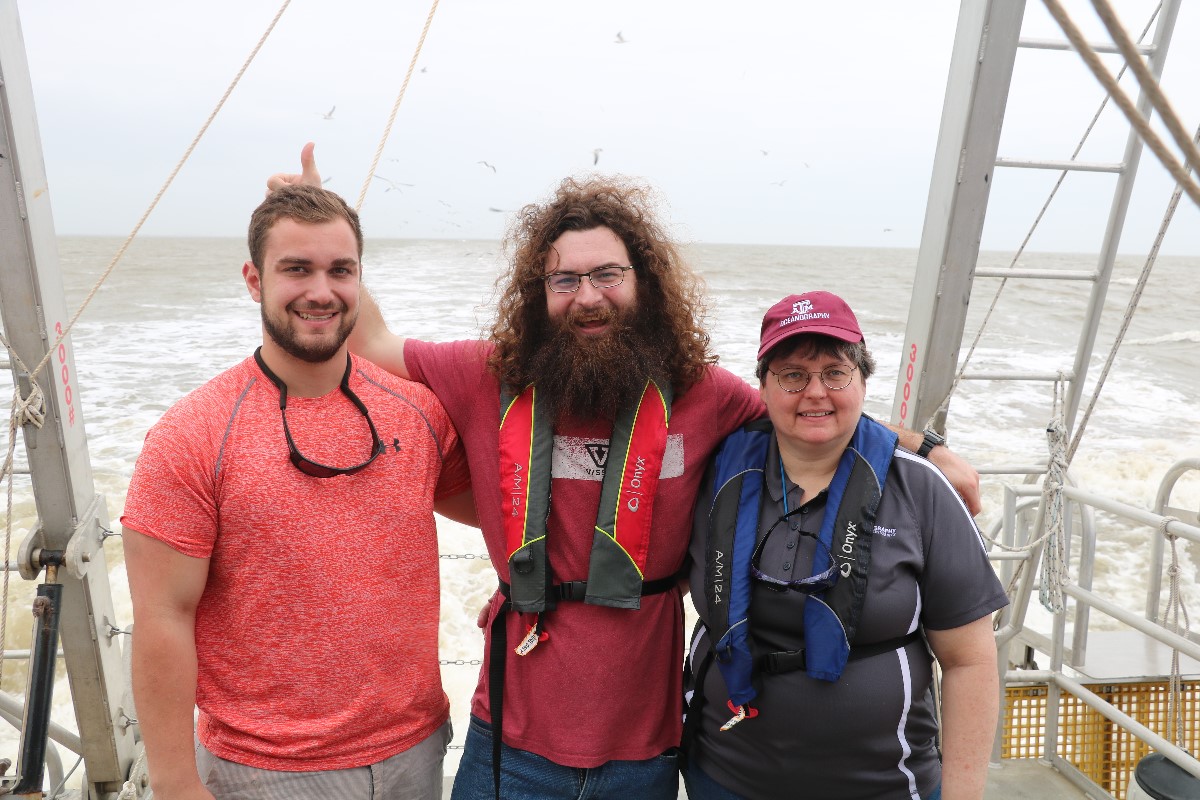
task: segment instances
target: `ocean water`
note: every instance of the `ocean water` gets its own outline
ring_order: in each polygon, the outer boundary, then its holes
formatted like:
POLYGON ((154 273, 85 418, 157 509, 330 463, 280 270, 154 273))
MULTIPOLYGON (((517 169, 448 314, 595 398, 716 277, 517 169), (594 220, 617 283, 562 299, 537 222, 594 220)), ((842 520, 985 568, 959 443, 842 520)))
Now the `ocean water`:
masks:
MULTIPOLYGON (((83 314, 73 333, 78 382, 95 480, 114 523, 122 512, 128 481, 145 432, 178 397, 250 354, 261 338, 258 311, 239 276, 246 248, 239 239, 144 238, 135 243, 83 314)), ((1200 280, 1200 258, 1161 257, 1071 469, 1081 485, 1128 503, 1151 508, 1164 472, 1178 460, 1200 456, 1200 280)), ((721 364, 751 381, 761 314, 785 294, 823 288, 843 295, 856 311, 880 369, 868 385, 867 411, 883 419, 890 417, 916 250, 691 244, 686 256, 708 284, 708 324, 721 364)), ((376 240, 367 242, 364 276, 394 331, 434 341, 476 337, 490 322, 495 280, 504 261, 497 242, 376 240)), ((1085 297, 1082 285, 1050 290, 1011 280, 975 355, 975 368, 1043 371, 1069 367, 1085 297)), ((439 520, 443 597, 440 635, 444 677, 460 742, 483 648, 475 616, 494 589, 494 576, 477 531, 439 520)), ((951 400, 948 431, 953 448, 979 466, 1046 460, 1044 429, 1051 416, 1051 391, 1041 384, 968 385, 951 400)), ((1143 606, 1148 533, 1102 517, 1095 583, 1100 592, 1135 610, 1143 606)), ((90 290, 120 244, 118 239, 66 237, 59 242, 68 310, 73 312, 90 290)), ((1119 261, 1089 381, 1089 394, 1143 262, 1132 257, 1119 261)), ((13 578, 6 647, 28 647, 30 587, 13 578)), ((106 543, 120 626, 131 619, 119 538, 106 543)), ((1055 269, 1089 269, 1095 257, 1069 254, 1029 254, 1021 266, 1055 269)), ((13 519, 13 549, 34 522, 33 506, 18 478, 13 519)), ((967 330, 974 334, 998 281, 978 278, 967 330)), ((1000 484, 988 479, 980 525, 987 532, 999 518, 1000 484)), ((1171 504, 1194 509, 1200 506, 1200 478, 1194 475, 1179 483, 1171 504)), ((1184 549, 1185 595, 1200 609, 1196 553, 1184 549)), ((5 664, 3 689, 20 694, 25 681, 19 661, 5 664)), ((58 721, 74 727, 64 691, 56 701, 58 721)), ((988 252, 981 263, 1006 267, 1010 257, 988 252)))

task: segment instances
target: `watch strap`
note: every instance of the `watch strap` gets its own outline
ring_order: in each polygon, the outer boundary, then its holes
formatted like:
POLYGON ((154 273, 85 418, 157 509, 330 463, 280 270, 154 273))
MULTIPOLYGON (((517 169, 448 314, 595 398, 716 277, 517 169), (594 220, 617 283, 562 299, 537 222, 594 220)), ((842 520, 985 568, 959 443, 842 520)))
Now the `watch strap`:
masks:
POLYGON ((926 459, 935 446, 945 445, 946 439, 936 432, 928 429, 924 431, 924 438, 916 454, 926 459))

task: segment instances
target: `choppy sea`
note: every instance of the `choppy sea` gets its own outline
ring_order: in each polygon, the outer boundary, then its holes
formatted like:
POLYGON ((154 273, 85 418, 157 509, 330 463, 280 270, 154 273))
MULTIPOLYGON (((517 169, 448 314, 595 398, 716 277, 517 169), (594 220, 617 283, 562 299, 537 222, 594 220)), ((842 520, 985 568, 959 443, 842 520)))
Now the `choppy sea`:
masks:
MULTIPOLYGON (((174 400, 251 353, 261 337, 258 312, 239 275, 246 247, 240 239, 148 238, 137 240, 85 311, 72 334, 79 388, 97 489, 106 497, 110 519, 119 519, 132 469, 146 431, 174 400)), ((1162 257, 1158 261, 1071 468, 1077 481, 1092 490, 1147 509, 1153 505, 1162 476, 1176 461, 1200 456, 1200 257, 1162 257)), ((880 369, 868 385, 867 412, 890 418, 916 256, 916 250, 692 244, 686 255, 707 283, 710 300, 708 323, 721 364, 751 381, 760 318, 767 307, 786 294, 823 288, 843 295, 856 311, 880 369)), ((498 243, 487 241, 369 240, 364 275, 393 330, 417 338, 445 340, 478 336, 488 322, 503 257, 498 243)), ((973 358, 980 370, 1019 369, 1044 372, 1070 367, 1085 299, 1082 286, 1047 289, 1010 281, 973 358)), ((968 385, 951 400, 948 430, 952 446, 977 465, 1027 463, 1047 458, 1044 429, 1051 416, 1051 390, 1042 384, 968 385)), ((439 520, 442 587, 441 645, 444 677, 460 742, 483 648, 475 616, 495 586, 478 532, 439 520)), ((1138 611, 1144 602, 1148 533, 1102 518, 1095 577, 1098 591, 1138 611)), ((67 237, 58 242, 69 312, 79 306, 119 246, 118 239, 67 237)), ((1087 387, 1093 386, 1143 262, 1141 257, 1119 259, 1087 387)), ((28 647, 30 588, 13 577, 6 648, 28 647)), ((131 615, 119 538, 106 543, 119 625, 129 625, 131 615)), ((1095 266, 1094 255, 1027 254, 1022 267, 1083 270, 1095 266)), ((13 517, 13 549, 34 523, 33 504, 18 479, 13 517)), ((967 329, 973 335, 999 281, 978 278, 967 329)), ((1193 475, 1178 484, 1171 504, 1192 509, 1200 507, 1200 477, 1193 475)), ((980 525, 987 532, 999 518, 1000 484, 988 481, 980 525)), ((1185 595, 1200 609, 1196 553, 1184 550, 1185 595)), ((19 662, 8 661, 2 688, 20 694, 25 682, 19 662)), ((63 691, 55 702, 60 723, 75 727, 63 691)), ((988 252, 982 263, 1007 267, 1010 256, 988 252)), ((453 750, 446 769, 454 770, 458 753, 453 750)))

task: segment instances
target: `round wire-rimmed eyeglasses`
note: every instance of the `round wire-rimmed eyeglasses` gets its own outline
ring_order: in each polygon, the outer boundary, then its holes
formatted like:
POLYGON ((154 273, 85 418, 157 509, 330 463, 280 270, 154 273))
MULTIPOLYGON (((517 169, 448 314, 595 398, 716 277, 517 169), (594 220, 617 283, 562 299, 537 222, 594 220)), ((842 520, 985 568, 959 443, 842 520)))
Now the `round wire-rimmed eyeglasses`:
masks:
POLYGON ((813 372, 797 369, 788 368, 777 372, 768 367, 767 371, 776 377, 778 384, 785 392, 794 393, 803 391, 809 385, 812 375, 819 375, 822 384, 828 389, 835 391, 845 389, 853 379, 853 373, 858 368, 845 364, 840 364, 827 367, 819 371, 813 372))

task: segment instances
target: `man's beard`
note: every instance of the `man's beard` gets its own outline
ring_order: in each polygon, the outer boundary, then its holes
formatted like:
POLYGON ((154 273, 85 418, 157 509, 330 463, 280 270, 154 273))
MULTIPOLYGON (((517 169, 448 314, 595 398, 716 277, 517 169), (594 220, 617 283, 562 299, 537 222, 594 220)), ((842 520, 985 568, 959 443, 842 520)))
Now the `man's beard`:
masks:
MULTIPOLYGON (((304 312, 319 314, 332 311, 339 313, 341 321, 332 338, 315 338, 309 341, 301 341, 296 329, 286 322, 280 325, 267 314, 265 301, 260 307, 263 326, 266 333, 285 353, 309 363, 323 363, 335 357, 352 332, 357 317, 347 318, 345 304, 339 304, 338 308, 317 310, 309 309, 304 312)), ((290 321, 290 316, 286 316, 285 320, 290 321)))
POLYGON ((618 311, 607 309, 602 311, 570 312, 567 320, 551 319, 547 322, 538 347, 525 359, 524 372, 534 383, 552 418, 556 420, 564 416, 614 419, 620 409, 632 407, 643 391, 647 377, 661 383, 667 378, 662 356, 663 346, 657 342, 644 321, 646 316, 633 309, 618 311), (582 336, 573 332, 570 322, 580 319, 599 319, 609 324, 609 330, 599 336, 582 336))

